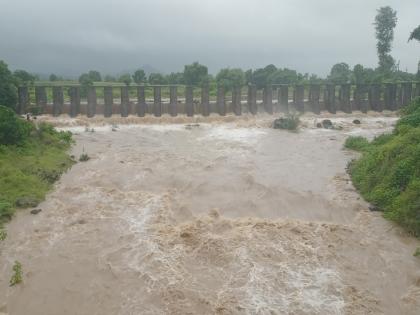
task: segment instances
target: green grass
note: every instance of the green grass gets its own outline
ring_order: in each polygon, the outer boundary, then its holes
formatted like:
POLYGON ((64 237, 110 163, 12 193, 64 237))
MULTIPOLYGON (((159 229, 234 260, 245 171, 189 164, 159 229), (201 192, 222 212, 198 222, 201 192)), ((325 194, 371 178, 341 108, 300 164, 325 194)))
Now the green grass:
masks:
POLYGON ((13 267, 13 274, 9 282, 10 286, 13 286, 22 282, 23 281, 22 270, 22 266, 20 262, 16 261, 13 267))
POLYGON ((345 142, 344 147, 348 149, 358 151, 362 151, 366 150, 369 146, 369 143, 367 139, 363 137, 359 136, 351 136, 347 138, 345 142))
POLYGON ((22 144, 16 145, 0 145, 0 229, 2 223, 10 220, 19 204, 23 205, 28 204, 38 203, 44 199, 47 192, 52 188, 53 184, 74 162, 67 154, 72 142, 70 133, 66 132, 58 132, 54 130, 52 126, 43 123, 34 127, 30 135, 22 144))
POLYGON ((350 163, 349 168, 352 180, 355 186, 366 200, 384 210, 384 216, 401 224, 407 231, 416 236, 420 236, 420 120, 416 118, 420 116, 420 97, 402 112, 402 117, 398 122, 392 134, 380 136, 369 143, 360 139, 355 139, 348 140, 351 145, 357 148, 362 148, 363 156, 358 160, 350 163))

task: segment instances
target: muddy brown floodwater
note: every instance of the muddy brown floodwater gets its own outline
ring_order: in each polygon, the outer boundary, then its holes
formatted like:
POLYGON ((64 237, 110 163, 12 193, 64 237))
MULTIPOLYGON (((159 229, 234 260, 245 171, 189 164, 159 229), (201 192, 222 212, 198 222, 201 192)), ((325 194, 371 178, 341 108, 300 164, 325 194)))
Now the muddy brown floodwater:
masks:
POLYGON ((382 218, 381 214, 369 212, 368 206, 356 193, 345 171, 346 163, 357 155, 343 149, 344 139, 350 135, 373 136, 391 130, 395 117, 360 115, 361 125, 352 125, 353 115, 335 116, 331 119, 343 126, 344 130, 327 130, 314 128, 317 118, 306 114, 303 126, 298 133, 270 129, 268 116, 196 119, 180 118, 143 119, 129 118, 93 119, 43 118, 75 133, 76 144, 72 150, 75 157, 86 151, 92 160, 77 164, 62 178, 40 206, 44 211, 35 216, 21 210, 8 226, 8 238, 0 246, 0 312, 12 315, 107 314, 420 314, 420 260, 412 256, 418 241, 405 235, 399 228, 382 218), (12 287, 7 286, 15 259, 23 264, 23 283, 12 287), (84 126, 89 122, 96 132, 86 132, 84 126), (198 120, 199 125, 184 125, 198 120))

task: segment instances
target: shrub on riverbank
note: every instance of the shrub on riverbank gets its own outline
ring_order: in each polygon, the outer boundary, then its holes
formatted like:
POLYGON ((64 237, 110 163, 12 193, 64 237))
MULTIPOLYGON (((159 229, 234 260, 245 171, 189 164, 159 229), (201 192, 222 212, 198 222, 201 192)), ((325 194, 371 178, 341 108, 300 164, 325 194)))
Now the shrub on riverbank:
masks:
POLYGON ((36 125, 22 119, 11 113, 10 109, 0 106, 0 155, 0 224, 10 219, 14 212, 15 208, 36 204, 43 200, 45 195, 62 173, 74 163, 67 153, 72 141, 70 132, 58 132, 51 126, 44 123, 36 125))
MULTIPOLYGON (((354 184, 366 200, 384 211, 386 217, 399 223, 414 235, 420 236, 420 97, 409 106, 402 111, 402 117, 398 122, 392 134, 380 136, 371 142, 360 146, 361 140, 358 140, 357 148, 362 147, 363 155, 359 160, 353 162, 348 166, 354 184)), ((354 140, 347 140, 352 143, 354 140)))

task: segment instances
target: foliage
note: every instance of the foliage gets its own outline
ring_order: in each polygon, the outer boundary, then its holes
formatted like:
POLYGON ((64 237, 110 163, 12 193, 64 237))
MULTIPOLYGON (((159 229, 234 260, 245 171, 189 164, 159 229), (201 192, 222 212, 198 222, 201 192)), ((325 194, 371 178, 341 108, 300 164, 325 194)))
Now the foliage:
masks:
POLYGON ((22 282, 22 266, 20 262, 16 261, 13 267, 13 274, 10 280, 10 286, 13 286, 22 282))
POLYGON ((394 37, 394 29, 396 25, 397 21, 397 12, 390 7, 386 6, 378 9, 374 24, 375 26, 377 42, 377 51, 379 59, 379 67, 382 71, 386 73, 391 71, 395 64, 394 60, 390 54, 392 46, 392 42, 394 37))
POLYGON ((83 86, 85 87, 92 86, 94 81, 92 79, 89 75, 88 73, 83 73, 85 74, 80 75, 79 79, 79 83, 83 86))
POLYGON ((346 63, 342 62, 342 63, 335 64, 332 68, 328 77, 328 80, 336 84, 342 84, 349 83, 351 78, 351 71, 349 65, 346 63))
POLYGON ((89 78, 94 82, 101 82, 102 80, 102 78, 100 72, 95 70, 90 70, 88 73, 89 78))
POLYGON ((369 143, 367 139, 363 137, 359 136, 351 136, 347 138, 345 142, 344 147, 351 150, 359 151, 363 151, 367 149, 369 145, 369 143))
POLYGON ((409 40, 410 41, 414 39, 417 39, 415 40, 420 41, 420 25, 412 31, 410 35, 409 40))
POLYGON ((13 76, 6 63, 0 60, 0 104, 4 104, 6 106, 14 109, 17 102, 17 89, 15 85, 15 79, 13 76))
POLYGON ((208 83, 208 68, 205 66, 196 62, 192 63, 194 64, 186 65, 184 67, 184 74, 183 72, 184 79, 184 83, 187 85, 200 86, 208 83))
POLYGON ((392 134, 381 136, 372 141, 364 150, 362 158, 350 164, 349 169, 354 185, 361 193, 365 199, 384 211, 386 217, 399 223, 414 235, 420 236, 420 97, 402 112, 402 116, 392 134))
POLYGON ((58 81, 59 81, 59 77, 58 76, 54 74, 50 74, 49 79, 49 81, 53 82, 58 81))
POLYGON ((287 115, 289 116, 279 118, 274 121, 273 126, 274 129, 278 129, 295 130, 298 128, 300 121, 298 116, 292 115, 287 115))
POLYGON ((244 85, 245 81, 245 77, 244 73, 241 69, 237 68, 229 69, 231 68, 226 68, 220 70, 216 77, 216 81, 218 85, 223 86, 227 91, 231 90, 235 87, 238 87, 244 85))
POLYGON ((22 70, 15 70, 13 74, 16 80, 17 85, 31 85, 36 80, 36 76, 27 72, 28 71, 22 70))
POLYGON ((0 105, 0 145, 17 145, 22 144, 29 135, 32 129, 32 124, 31 124, 17 116, 14 111, 7 107, 0 105))
POLYGON ((38 203, 44 199, 45 195, 62 173, 71 166, 74 162, 66 153, 72 142, 70 132, 58 132, 50 125, 41 123, 37 126, 32 123, 24 121, 25 124, 31 125, 32 132, 26 135, 20 146, 12 145, 0 145, 0 223, 9 220, 12 216, 15 210, 16 205, 22 206, 31 205, 35 202, 38 203))
POLYGON ((114 76, 110 75, 106 75, 104 78, 104 82, 116 82, 116 78, 114 76))
POLYGON ((3 229, 0 227, 0 241, 4 241, 5 240, 7 236, 7 232, 3 229))
POLYGON ((151 84, 159 85, 164 84, 166 84, 166 80, 164 76, 162 74, 158 73, 152 73, 149 75, 148 82, 151 84))
POLYGON ((172 72, 167 76, 166 80, 168 84, 183 84, 185 83, 184 78, 184 74, 181 72, 172 72))
POLYGON ((420 247, 416 248, 416 249, 413 255, 415 257, 420 257, 420 247))
POLYGON ((119 77, 118 81, 123 83, 128 86, 130 85, 132 81, 132 77, 127 73, 128 74, 124 74, 119 77))
POLYGON ((137 84, 145 83, 146 81, 146 75, 144 71, 145 70, 139 69, 137 70, 136 70, 132 76, 134 82, 137 84))

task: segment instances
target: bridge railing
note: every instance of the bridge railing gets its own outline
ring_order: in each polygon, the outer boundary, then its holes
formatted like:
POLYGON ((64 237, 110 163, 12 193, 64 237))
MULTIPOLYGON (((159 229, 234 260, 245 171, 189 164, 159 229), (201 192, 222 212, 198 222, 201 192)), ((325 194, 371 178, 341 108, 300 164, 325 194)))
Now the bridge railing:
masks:
POLYGON ((141 117, 148 115, 160 116, 164 114, 175 116, 182 114, 189 116, 200 115, 207 116, 213 113, 224 115, 231 113, 238 115, 245 113, 256 114, 260 112, 264 112, 272 114, 278 112, 311 112, 318 114, 324 111, 335 113, 339 111, 350 113, 354 111, 375 111, 379 112, 386 110, 395 111, 404 106, 408 105, 413 98, 420 96, 420 82, 404 82, 400 83, 370 84, 351 85, 347 84, 336 85, 332 84, 284 85, 278 84, 268 85, 262 89, 257 89, 256 85, 248 85, 227 90, 222 86, 218 86, 216 91, 211 93, 208 86, 199 87, 176 85, 142 85, 128 86, 122 85, 82 86, 77 84, 42 86, 22 86, 18 88, 18 102, 17 111, 22 114, 30 111, 42 114, 50 114, 56 116, 66 113, 72 117, 79 115, 86 115, 90 117, 101 115, 108 117, 115 114, 125 117, 129 115, 137 115, 141 117), (162 90, 166 92, 162 98, 162 90))

